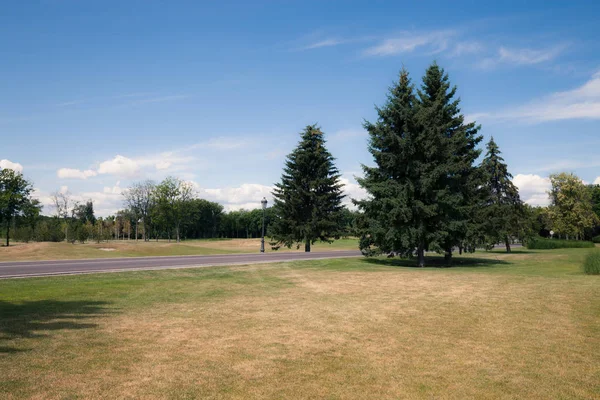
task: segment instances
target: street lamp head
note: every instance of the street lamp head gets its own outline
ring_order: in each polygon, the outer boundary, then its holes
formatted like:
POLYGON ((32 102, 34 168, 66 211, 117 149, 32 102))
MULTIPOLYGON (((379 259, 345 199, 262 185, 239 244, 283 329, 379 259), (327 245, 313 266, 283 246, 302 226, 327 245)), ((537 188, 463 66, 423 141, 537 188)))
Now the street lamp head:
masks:
POLYGON ((261 201, 262 208, 263 210, 266 209, 267 205, 268 202, 267 202, 266 198, 263 198, 261 201))

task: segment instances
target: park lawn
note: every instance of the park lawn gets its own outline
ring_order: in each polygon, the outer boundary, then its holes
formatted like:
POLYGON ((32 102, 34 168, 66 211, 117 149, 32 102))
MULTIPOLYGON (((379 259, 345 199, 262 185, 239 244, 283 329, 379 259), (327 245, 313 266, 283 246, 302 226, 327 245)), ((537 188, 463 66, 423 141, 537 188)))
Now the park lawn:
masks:
POLYGON ((518 250, 511 254, 494 252, 456 258, 456 268, 409 268, 414 263, 385 259, 342 259, 245 266, 116 273, 0 281, 0 398, 148 398, 307 398, 566 399, 600 399, 600 277, 582 275, 580 265, 587 250, 581 249, 538 251, 518 250))
MULTIPOLYGON (((72 244, 64 242, 60 243, 43 242, 39 243, 12 243, 10 247, 0 246, 0 262, 15 261, 46 260, 127 257, 162 256, 193 255, 208 255, 258 252, 260 248, 260 239, 209 239, 205 240, 187 240, 180 243, 170 242, 162 240, 158 242, 154 241, 147 242, 131 240, 112 241, 99 243, 91 242, 83 244, 78 243, 72 244)), ((326 243, 317 243, 313 246, 312 251, 345 250, 358 249, 358 239, 341 239, 330 244, 326 243)), ((294 248, 290 249, 282 248, 277 251, 303 251, 303 247, 299 249, 294 248)), ((265 248, 267 252, 272 252, 267 239, 265 248)))

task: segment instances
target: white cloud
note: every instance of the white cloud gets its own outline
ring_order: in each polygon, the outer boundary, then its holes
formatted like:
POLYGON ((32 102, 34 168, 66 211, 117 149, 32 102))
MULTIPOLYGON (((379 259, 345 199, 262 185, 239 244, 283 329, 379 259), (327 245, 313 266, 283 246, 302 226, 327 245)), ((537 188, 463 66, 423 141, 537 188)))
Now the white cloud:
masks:
POLYGON ((593 184, 598 185, 600 185, 600 176, 598 177, 594 180, 593 184))
POLYGON ((443 51, 447 49, 451 38, 457 33, 448 29, 447 31, 436 31, 423 33, 411 32, 404 32, 393 38, 389 38, 384 40, 379 44, 366 49, 362 54, 368 56, 386 56, 412 52, 418 48, 423 48, 430 54, 435 54, 443 51))
POLYGON ((261 207, 260 202, 264 196, 272 204, 272 199, 271 192, 274 188, 265 185, 248 183, 235 187, 213 188, 203 188, 195 182, 192 182, 199 196, 208 200, 218 202, 224 205, 226 210, 234 210, 243 208, 250 209, 261 207))
POLYGON ((342 40, 330 38, 326 39, 315 42, 301 48, 301 50, 307 50, 320 48, 325 47, 330 47, 339 45, 344 43, 344 41, 342 40))
POLYGON ((481 43, 476 41, 465 41, 456 43, 450 53, 450 57, 458 57, 463 55, 480 53, 485 50, 485 46, 481 43))
POLYGON ((509 109, 496 113, 479 113, 491 119, 514 119, 530 123, 538 123, 550 121, 577 119, 600 119, 600 71, 592 76, 589 80, 582 85, 572 90, 564 91, 555 93, 530 102, 519 107, 509 109))
POLYGON ((166 161, 163 160, 155 164, 155 168, 158 170, 164 170, 169 168, 172 164, 172 162, 166 161))
POLYGON ((551 183, 549 178, 544 178, 538 175, 532 174, 519 174, 514 177, 513 182, 518 188, 522 200, 526 203, 530 205, 545 206, 549 204, 549 198, 547 193, 551 188, 551 183))
POLYGON ((123 193, 123 189, 120 186, 120 181, 116 181, 118 182, 112 187, 107 187, 105 186, 103 190, 103 193, 108 194, 121 194, 123 193))
POLYGON ((138 173, 140 168, 139 164, 135 161, 129 158, 120 155, 116 155, 113 159, 105 161, 100 164, 97 172, 100 174, 109 174, 117 176, 130 177, 134 176, 138 173))
POLYGON ((1 161, 0 159, 0 169, 11 169, 17 172, 22 172, 24 167, 20 164, 6 159, 2 159, 1 161))
POLYGON ((58 178, 65 179, 86 179, 97 175, 97 172, 92 170, 83 170, 68 168, 62 168, 57 171, 58 178))
POLYGON ((354 178, 347 178, 343 177, 339 180, 344 186, 343 192, 346 196, 343 201, 346 206, 350 208, 355 208, 352 203, 352 199, 359 200, 365 199, 368 195, 365 189, 364 189, 356 182, 354 178))
POLYGON ((549 48, 541 49, 517 48, 510 48, 501 46, 495 56, 486 58, 479 62, 478 67, 485 69, 493 68, 501 64, 507 64, 515 66, 539 64, 553 60, 565 50, 566 46, 563 44, 549 48))
POLYGON ((551 60, 555 58, 564 50, 564 45, 557 46, 547 49, 510 49, 502 46, 498 51, 500 62, 504 62, 519 65, 525 65, 536 64, 551 60))

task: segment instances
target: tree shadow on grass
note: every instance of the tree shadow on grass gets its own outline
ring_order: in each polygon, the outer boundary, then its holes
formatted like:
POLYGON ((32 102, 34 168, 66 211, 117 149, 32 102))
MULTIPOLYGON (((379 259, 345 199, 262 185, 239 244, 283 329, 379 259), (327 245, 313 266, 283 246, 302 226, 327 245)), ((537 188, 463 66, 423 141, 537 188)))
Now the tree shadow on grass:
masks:
POLYGON ((18 303, 0 301, 0 353, 16 353, 24 350, 2 345, 2 341, 23 338, 36 338, 48 336, 48 331, 89 329, 96 327, 98 324, 82 322, 84 320, 96 316, 105 315, 113 311, 107 308, 109 303, 104 301, 71 301, 42 300, 18 303))
MULTIPOLYGON (((452 264, 448 267, 443 257, 427 257, 425 263, 426 267, 446 268, 451 267, 485 267, 487 268, 511 264, 509 261, 487 258, 463 257, 453 257, 452 264)), ((415 268, 419 268, 416 259, 400 258, 364 258, 363 262, 376 265, 396 267, 415 268)))

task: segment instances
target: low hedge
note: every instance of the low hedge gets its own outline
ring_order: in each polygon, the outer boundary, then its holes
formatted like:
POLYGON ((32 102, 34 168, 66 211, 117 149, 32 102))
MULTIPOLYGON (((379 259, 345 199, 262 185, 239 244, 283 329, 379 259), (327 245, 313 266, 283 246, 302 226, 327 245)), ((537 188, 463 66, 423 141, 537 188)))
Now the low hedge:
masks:
POLYGON ((583 270, 585 274, 592 275, 600 275, 600 249, 595 249, 588 254, 584 262, 583 266, 583 270))
POLYGON ((595 243, 600 243, 600 235, 593 237, 592 241, 595 243))
POLYGON ((536 238, 528 241, 527 244, 527 249, 550 249, 573 248, 592 248, 595 246, 593 242, 587 241, 566 240, 554 239, 536 238))

